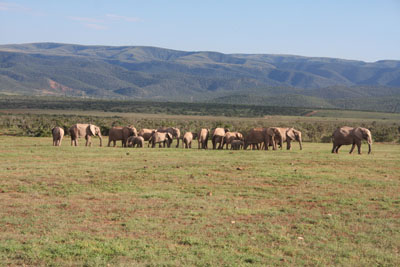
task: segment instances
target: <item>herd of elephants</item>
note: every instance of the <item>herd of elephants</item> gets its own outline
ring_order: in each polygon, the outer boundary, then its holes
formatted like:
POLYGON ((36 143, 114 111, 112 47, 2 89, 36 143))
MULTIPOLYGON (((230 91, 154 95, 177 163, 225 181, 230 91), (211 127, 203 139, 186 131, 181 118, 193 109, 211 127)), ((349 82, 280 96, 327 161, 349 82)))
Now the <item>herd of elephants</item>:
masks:
MULTIPOLYGON (((288 151, 291 150, 291 141, 298 141, 302 150, 302 133, 294 128, 271 127, 265 128, 253 128, 249 130, 246 136, 239 132, 232 132, 225 128, 216 128, 212 130, 204 128, 195 133, 189 131, 182 135, 178 127, 164 127, 156 129, 142 129, 138 132, 134 126, 126 126, 124 127, 112 127, 109 132, 109 138, 108 147, 112 142, 114 147, 117 141, 121 141, 123 147, 143 147, 145 141, 154 148, 157 144, 170 147, 174 139, 178 141, 176 147, 179 147, 179 141, 182 140, 182 147, 188 148, 192 148, 192 141, 197 139, 199 149, 208 149, 208 140, 211 138, 213 149, 221 149, 225 146, 234 150, 246 149, 250 146, 253 149, 263 149, 268 150, 270 146, 275 151, 279 145, 281 149, 286 141, 288 151)), ((336 129, 332 135, 332 140, 333 144, 332 153, 338 153, 339 148, 343 145, 352 145, 350 152, 351 154, 357 144, 358 152, 361 155, 361 144, 363 140, 367 141, 369 148, 368 154, 371 153, 372 138, 371 133, 368 129, 360 127, 353 128, 353 127, 344 126, 336 129)), ((69 128, 69 133, 71 137, 71 145, 78 146, 78 139, 84 137, 86 141, 86 146, 91 146, 91 136, 98 136, 100 140, 100 146, 102 146, 102 135, 99 127, 92 124, 76 124, 69 128)), ((53 127, 52 132, 54 146, 60 146, 64 135, 64 129, 61 127, 53 127)))

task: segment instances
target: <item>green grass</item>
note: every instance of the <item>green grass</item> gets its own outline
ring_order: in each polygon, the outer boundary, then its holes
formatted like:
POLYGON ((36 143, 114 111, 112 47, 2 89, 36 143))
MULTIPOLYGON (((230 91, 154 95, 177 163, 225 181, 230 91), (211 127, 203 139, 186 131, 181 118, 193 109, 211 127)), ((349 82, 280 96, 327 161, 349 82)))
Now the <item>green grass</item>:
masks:
POLYGON ((207 151, 175 149, 130 149, 99 147, 96 139, 92 148, 69 146, 69 139, 65 139, 62 147, 52 147, 50 138, 9 137, 0 135, 0 261, 5 265, 134 265, 291 265, 399 266, 400 262, 399 252, 400 246, 400 147, 396 145, 375 144, 371 155, 348 155, 349 147, 342 147, 340 155, 330 154, 331 144, 305 143, 303 152, 295 146, 294 151, 207 151))

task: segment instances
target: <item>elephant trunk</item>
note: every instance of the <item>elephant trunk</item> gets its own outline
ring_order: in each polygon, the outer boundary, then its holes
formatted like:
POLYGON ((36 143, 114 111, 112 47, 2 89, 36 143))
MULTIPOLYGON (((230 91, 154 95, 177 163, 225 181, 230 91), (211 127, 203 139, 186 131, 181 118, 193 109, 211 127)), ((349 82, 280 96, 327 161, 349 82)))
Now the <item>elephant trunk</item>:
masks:
POLYGON ((302 150, 302 140, 300 138, 299 141, 300 150, 302 150))
POLYGON ((368 141, 368 148, 369 146, 368 154, 372 153, 371 152, 372 143, 372 139, 371 136, 368 136, 367 143, 368 141))

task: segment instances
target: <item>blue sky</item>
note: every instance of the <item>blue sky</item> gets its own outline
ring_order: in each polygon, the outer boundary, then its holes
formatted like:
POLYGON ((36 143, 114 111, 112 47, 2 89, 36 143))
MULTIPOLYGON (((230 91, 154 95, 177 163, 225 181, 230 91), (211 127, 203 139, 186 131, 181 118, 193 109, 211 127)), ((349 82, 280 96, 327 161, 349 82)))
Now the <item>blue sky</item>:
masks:
POLYGON ((226 53, 290 54, 308 56, 334 57, 370 61, 386 59, 400 59, 400 0, 296 0, 254 1, 216 0, 212 1, 168 0, 125 1, 119 0, 82 0, 78 1, 32 0, 10 0, 6 1, 0 0, 0 44, 43 42, 56 42, 101 45, 135 45, 154 46, 187 51, 216 51, 226 53))

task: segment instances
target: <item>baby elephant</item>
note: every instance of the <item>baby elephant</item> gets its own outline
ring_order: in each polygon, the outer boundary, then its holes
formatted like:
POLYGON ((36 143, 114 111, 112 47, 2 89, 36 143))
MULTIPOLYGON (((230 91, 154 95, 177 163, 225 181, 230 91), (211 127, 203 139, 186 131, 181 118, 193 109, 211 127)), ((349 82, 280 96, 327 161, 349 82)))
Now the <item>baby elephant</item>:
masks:
POLYGON ((191 148, 192 146, 192 140, 196 139, 197 135, 197 133, 187 132, 186 132, 183 137, 182 147, 183 146, 185 148, 191 148))
POLYGON ((61 146, 61 144, 64 134, 64 129, 60 127, 54 127, 52 130, 53 142, 53 146, 61 146))
POLYGON ((234 150, 239 150, 243 148, 244 144, 244 142, 240 140, 234 140, 232 141, 231 142, 231 149, 234 150))
POLYGON ((140 147, 142 148, 144 144, 144 138, 141 136, 130 136, 127 140, 127 146, 130 147, 135 147, 135 146, 139 148, 140 147))

